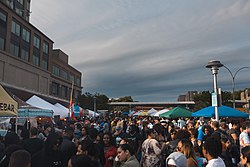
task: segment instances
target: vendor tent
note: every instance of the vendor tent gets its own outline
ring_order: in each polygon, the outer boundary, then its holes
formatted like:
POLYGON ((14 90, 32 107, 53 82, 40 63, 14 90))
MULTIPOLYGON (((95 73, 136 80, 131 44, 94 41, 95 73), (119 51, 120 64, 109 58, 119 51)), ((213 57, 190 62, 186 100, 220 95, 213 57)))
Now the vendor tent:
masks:
POLYGON ((92 117, 96 117, 100 115, 100 114, 91 110, 87 109, 86 109, 89 116, 92 117))
POLYGON ((153 108, 151 108, 147 113, 151 116, 152 116, 157 113, 157 112, 158 111, 153 108))
POLYGON ((173 118, 184 117, 184 118, 186 117, 190 117, 192 116, 192 112, 184 108, 180 107, 175 107, 174 109, 168 111, 168 112, 158 115, 161 117, 169 118, 173 118))
MULTIPOLYGON (((219 108, 218 106, 218 111, 219 117, 237 117, 248 118, 249 116, 249 114, 241 112, 242 111, 237 110, 227 106, 220 106, 219 108)), ((207 107, 197 111, 192 114, 193 117, 215 117, 215 107, 213 106, 209 106, 211 107, 207 107)))
POLYGON ((64 118, 68 116, 68 112, 67 112, 64 110, 56 106, 55 106, 52 104, 39 97, 35 95, 34 94, 31 98, 26 101, 26 103, 30 104, 31 105, 42 109, 53 110, 54 114, 53 113, 54 117, 56 115, 60 115, 61 118, 64 118))
MULTIPOLYGON (((63 112, 64 113, 66 113, 64 114, 69 113, 69 109, 61 104, 60 103, 57 103, 53 105, 61 109, 63 112)), ((67 116, 68 116, 69 115, 67 115, 67 116)))
POLYGON ((18 114, 18 104, 5 90, 2 86, 1 84, 0 86, 0 116, 2 117, 6 117, 17 116, 18 114))
POLYGON ((31 105, 22 100, 18 97, 14 95, 13 94, 13 98, 17 101, 19 106, 18 111, 18 117, 52 117, 53 115, 53 111, 51 110, 38 108, 31 105))
POLYGON ((169 111, 168 109, 165 109, 161 110, 154 114, 153 116, 158 117, 160 116, 158 115, 165 113, 169 111))

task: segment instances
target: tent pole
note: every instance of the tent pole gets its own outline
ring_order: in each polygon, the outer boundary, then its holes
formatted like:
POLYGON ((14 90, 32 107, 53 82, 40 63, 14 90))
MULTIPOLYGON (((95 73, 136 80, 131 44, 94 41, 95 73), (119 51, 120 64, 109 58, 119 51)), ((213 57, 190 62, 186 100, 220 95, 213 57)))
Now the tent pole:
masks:
POLYGON ((16 116, 15 127, 15 132, 17 135, 17 124, 18 118, 16 116))

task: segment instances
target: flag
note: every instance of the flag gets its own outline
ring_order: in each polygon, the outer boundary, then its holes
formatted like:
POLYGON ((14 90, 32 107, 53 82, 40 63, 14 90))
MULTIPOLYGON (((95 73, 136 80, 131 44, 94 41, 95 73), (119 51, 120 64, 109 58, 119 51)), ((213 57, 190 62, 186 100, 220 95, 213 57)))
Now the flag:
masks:
POLYGON ((73 87, 74 83, 72 81, 72 86, 70 98, 69 107, 69 117, 74 119, 75 118, 74 115, 74 111, 73 98, 73 87))

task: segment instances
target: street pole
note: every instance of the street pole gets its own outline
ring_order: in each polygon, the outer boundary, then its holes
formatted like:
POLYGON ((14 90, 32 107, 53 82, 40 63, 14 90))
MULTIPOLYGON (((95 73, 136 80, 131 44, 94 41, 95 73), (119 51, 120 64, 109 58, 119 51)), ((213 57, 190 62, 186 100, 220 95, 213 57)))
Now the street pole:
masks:
POLYGON ((212 72, 214 85, 214 93, 216 97, 216 103, 214 104, 215 110, 215 117, 216 121, 219 121, 218 105, 218 95, 217 80, 217 76, 219 68, 220 67, 221 67, 224 65, 219 62, 221 61, 212 60, 210 61, 209 61, 207 66, 206 67, 206 68, 210 68, 212 72))
POLYGON ((96 96, 94 96, 94 119, 96 116, 96 96))
POLYGON ((237 70, 233 76, 233 74, 229 68, 227 66, 223 65, 223 68, 224 66, 226 70, 227 69, 230 74, 230 75, 232 78, 232 91, 233 105, 234 110, 236 108, 235 103, 235 79, 238 72, 244 69, 249 68, 250 68, 250 67, 242 67, 237 70))

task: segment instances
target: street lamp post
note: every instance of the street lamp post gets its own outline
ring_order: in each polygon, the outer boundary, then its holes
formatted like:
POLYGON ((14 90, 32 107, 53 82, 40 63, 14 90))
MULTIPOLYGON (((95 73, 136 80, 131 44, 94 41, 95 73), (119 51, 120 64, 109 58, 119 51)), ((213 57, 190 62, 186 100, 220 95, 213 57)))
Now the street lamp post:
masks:
POLYGON ((219 68, 223 66, 224 65, 219 62, 221 61, 211 60, 211 62, 210 60, 206 66, 206 68, 210 68, 212 72, 214 84, 214 94, 216 97, 216 103, 214 107, 215 107, 215 117, 216 121, 219 121, 218 106, 218 98, 217 91, 218 93, 217 84, 217 76, 219 68))
POLYGON ((233 74, 229 68, 227 66, 223 65, 223 67, 225 67, 228 71, 230 74, 232 78, 232 91, 233 105, 234 110, 236 106, 235 105, 235 79, 238 72, 244 69, 249 68, 250 68, 250 67, 242 67, 237 70, 234 74, 233 76, 233 74))

